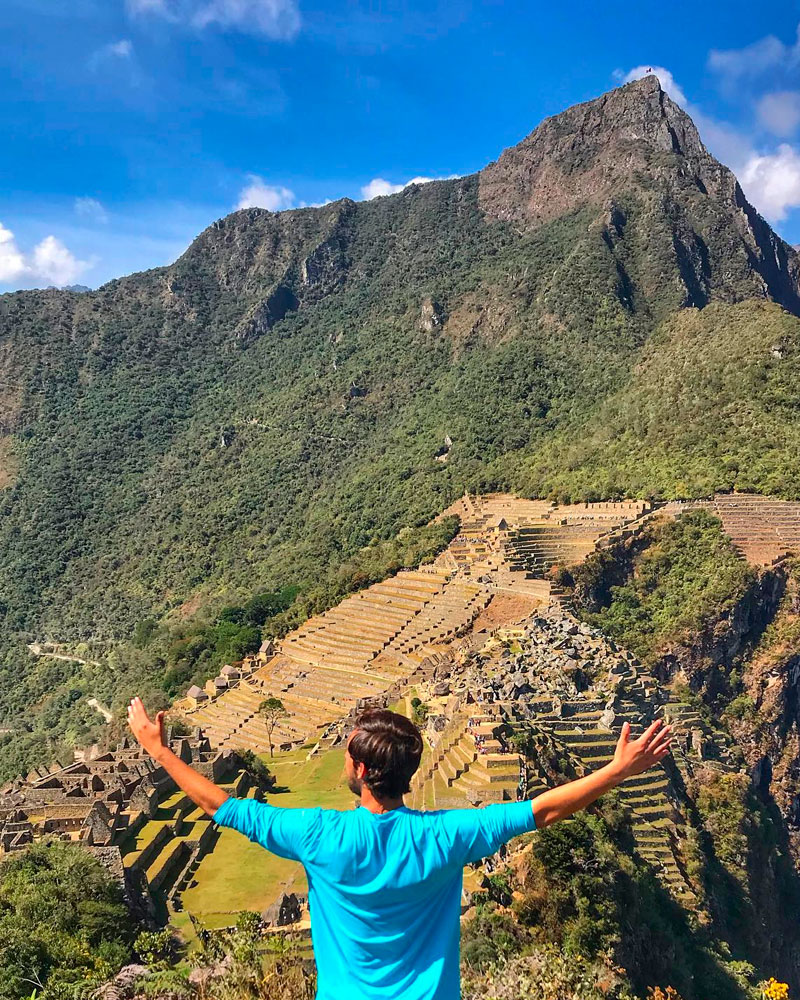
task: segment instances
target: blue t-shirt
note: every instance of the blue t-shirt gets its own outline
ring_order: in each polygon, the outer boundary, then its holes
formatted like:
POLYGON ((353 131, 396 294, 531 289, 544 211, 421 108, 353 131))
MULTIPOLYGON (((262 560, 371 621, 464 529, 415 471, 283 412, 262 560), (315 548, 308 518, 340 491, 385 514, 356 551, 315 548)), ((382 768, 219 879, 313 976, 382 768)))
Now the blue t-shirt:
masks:
POLYGON ((463 866, 495 853, 508 839, 536 828, 531 801, 487 805, 483 808, 422 812, 403 807, 378 815, 364 808, 345 811, 317 808, 292 809, 276 807, 250 799, 228 798, 214 814, 215 822, 238 831, 280 856, 302 862, 308 878, 313 943, 318 975, 317 1000, 453 1000, 460 998, 459 942, 463 866))

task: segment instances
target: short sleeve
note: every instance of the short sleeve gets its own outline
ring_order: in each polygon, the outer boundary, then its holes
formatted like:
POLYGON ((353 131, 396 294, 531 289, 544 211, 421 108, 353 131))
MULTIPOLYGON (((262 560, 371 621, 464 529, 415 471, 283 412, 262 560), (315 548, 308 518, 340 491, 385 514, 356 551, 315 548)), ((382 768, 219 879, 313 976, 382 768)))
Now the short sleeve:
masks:
POLYGON ((476 861, 496 853, 500 846, 516 836, 536 830, 532 800, 510 803, 496 803, 477 809, 456 809, 444 814, 443 819, 452 839, 453 861, 461 865, 476 861))
POLYGON ((293 860, 302 861, 319 823, 319 809, 292 809, 272 806, 254 799, 240 799, 229 797, 214 813, 213 820, 221 826, 234 829, 278 856, 293 860))

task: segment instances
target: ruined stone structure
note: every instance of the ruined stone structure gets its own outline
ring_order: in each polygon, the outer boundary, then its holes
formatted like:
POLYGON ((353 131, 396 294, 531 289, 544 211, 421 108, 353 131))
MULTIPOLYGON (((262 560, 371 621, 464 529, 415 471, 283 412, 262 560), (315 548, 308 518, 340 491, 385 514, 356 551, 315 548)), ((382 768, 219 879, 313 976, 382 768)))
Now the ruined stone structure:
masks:
POLYGON ((623 721, 629 721, 634 737, 657 716, 672 722, 676 735, 672 763, 629 779, 619 788, 623 803, 630 808, 637 851, 685 904, 694 898, 686 879, 683 851, 685 824, 678 787, 700 767, 730 772, 744 766, 740 754, 720 730, 712 730, 690 706, 673 700, 630 652, 619 648, 555 603, 532 614, 521 628, 501 629, 487 637, 483 647, 464 658, 440 662, 429 682, 416 688, 435 714, 429 716, 428 741, 430 748, 412 785, 411 805, 416 808, 448 808, 537 795, 565 773, 577 777, 611 760, 623 721), (437 692, 446 693, 446 699, 436 699, 437 692))
MULTIPOLYGON (((460 532, 433 563, 365 589, 305 623, 279 643, 267 639, 257 654, 227 666, 203 689, 194 686, 176 707, 194 728, 192 738, 170 741, 176 751, 220 784, 230 780, 239 765, 236 748, 265 752, 270 740, 258 707, 266 697, 279 697, 287 710, 271 734, 277 752, 308 745, 315 753, 342 744, 357 712, 367 704, 404 704, 410 712, 412 695, 424 704, 426 748, 408 800, 414 808, 451 808, 534 796, 566 775, 579 776, 611 759, 623 720, 631 723, 634 736, 659 715, 675 724, 677 737, 669 764, 626 781, 618 793, 630 812, 637 850, 682 903, 691 904, 694 896, 686 878, 685 825, 680 788, 699 767, 726 771, 744 768, 740 751, 687 704, 676 701, 634 657, 571 615, 553 581, 553 567, 574 565, 595 549, 638 531, 652 516, 676 514, 699 503, 661 505, 627 502, 561 506, 499 494, 477 498, 465 496, 444 513, 460 516, 460 532)), ((0 850, 14 850, 48 833, 104 849, 120 844, 125 877, 160 894, 172 909, 181 909, 181 895, 216 836, 214 826, 130 740, 110 752, 35 773, 0 790, 0 850)), ((800 505, 732 494, 701 503, 720 516, 743 556, 761 564, 800 546, 800 505)), ((270 909, 272 924, 296 923, 294 898, 270 909)), ((261 795, 243 770, 226 788, 234 795, 261 795)))
MULTIPOLYGON (((56 762, 50 770, 39 769, 0 788, 0 854, 18 849, 44 836, 53 836, 95 847, 107 847, 120 843, 132 827, 155 814, 160 802, 175 790, 174 781, 130 737, 111 750, 101 752, 95 748, 83 754, 83 759, 68 763, 56 762)), ((221 780, 236 767, 237 759, 233 754, 213 748, 201 730, 196 729, 190 737, 173 737, 171 731, 167 734, 171 748, 182 758, 214 780, 221 780)))
POLYGON ((721 519, 725 530, 744 559, 755 565, 769 565, 791 552, 800 552, 800 502, 786 501, 754 494, 731 493, 727 494, 716 494, 710 501, 698 501, 683 505, 683 508, 703 506, 721 519))
MULTIPOLYGON (((244 661, 241 678, 231 674, 208 683, 205 700, 193 689, 178 706, 220 746, 264 750, 268 744, 267 729, 257 710, 267 696, 280 697, 288 714, 275 728, 272 741, 278 749, 291 749, 321 735, 326 728, 365 700, 389 698, 418 675, 421 664, 467 633, 491 603, 496 612, 498 595, 513 595, 516 603, 510 618, 519 621, 521 609, 528 612, 558 596, 542 574, 558 561, 569 563, 583 558, 605 534, 638 519, 649 506, 635 502, 558 506, 546 501, 527 501, 503 493, 479 498, 464 497, 442 514, 458 514, 462 530, 435 562, 416 571, 402 571, 393 578, 359 592, 326 613, 310 619, 276 646, 270 646, 244 661)), ((504 624, 508 615, 498 615, 496 625, 504 624)))

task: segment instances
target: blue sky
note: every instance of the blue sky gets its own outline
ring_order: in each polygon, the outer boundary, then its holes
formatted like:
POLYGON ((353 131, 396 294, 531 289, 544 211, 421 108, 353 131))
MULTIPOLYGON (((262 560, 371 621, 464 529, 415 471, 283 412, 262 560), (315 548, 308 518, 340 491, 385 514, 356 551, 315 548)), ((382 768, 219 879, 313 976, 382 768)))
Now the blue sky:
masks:
POLYGON ((0 16, 0 290, 77 282, 95 286, 113 277, 172 261, 207 224, 245 203, 276 209, 384 193, 417 177, 442 177, 475 171, 531 131, 542 118, 611 88, 642 66, 657 66, 664 85, 694 117, 709 148, 736 171, 749 197, 785 239, 800 244, 800 0, 667 4, 498 2, 259 0, 2 0, 0 16))

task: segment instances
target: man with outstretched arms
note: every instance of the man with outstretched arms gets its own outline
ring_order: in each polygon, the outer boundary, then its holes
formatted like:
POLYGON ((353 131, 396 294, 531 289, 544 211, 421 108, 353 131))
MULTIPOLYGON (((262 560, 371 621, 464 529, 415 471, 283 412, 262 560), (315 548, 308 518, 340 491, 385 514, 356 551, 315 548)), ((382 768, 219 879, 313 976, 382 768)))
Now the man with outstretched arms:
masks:
POLYGON ((221 826, 232 827, 279 856, 303 863, 308 879, 313 943, 318 975, 318 1000, 458 1000, 460 993, 459 958, 460 912, 463 866, 494 854, 503 843, 525 832, 541 829, 582 809, 627 778, 654 766, 670 752, 670 728, 655 720, 638 739, 631 740, 629 723, 624 724, 612 761, 584 777, 545 791, 533 800, 492 804, 481 808, 424 812, 407 808, 402 801, 421 759, 423 744, 419 729, 403 715, 373 708, 357 717, 344 754, 347 785, 360 799, 361 808, 341 811, 321 808, 282 808, 250 799, 235 799, 173 754, 164 742, 162 711, 151 722, 139 697, 128 705, 128 722, 141 745, 173 778, 181 789, 221 826))

